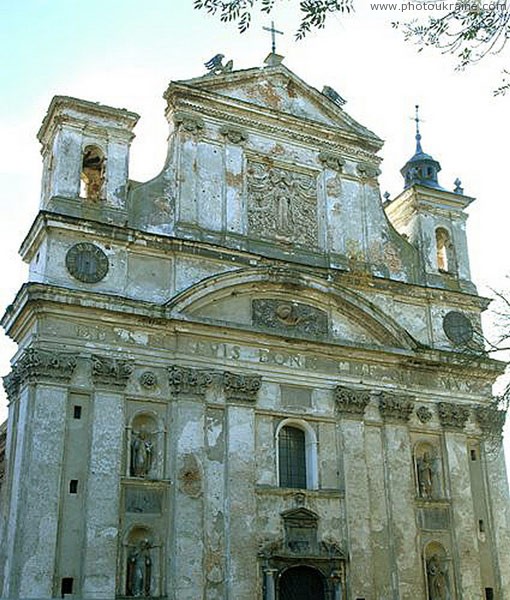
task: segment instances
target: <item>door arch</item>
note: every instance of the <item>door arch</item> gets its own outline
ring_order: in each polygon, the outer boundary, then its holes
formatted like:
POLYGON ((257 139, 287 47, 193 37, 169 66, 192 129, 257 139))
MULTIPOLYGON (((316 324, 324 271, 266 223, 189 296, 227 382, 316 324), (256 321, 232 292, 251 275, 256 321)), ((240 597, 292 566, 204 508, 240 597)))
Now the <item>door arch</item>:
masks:
POLYGON ((326 588, 324 578, 320 572, 313 568, 305 566, 296 566, 285 570, 281 575, 279 579, 278 594, 278 600, 326 600, 326 588))

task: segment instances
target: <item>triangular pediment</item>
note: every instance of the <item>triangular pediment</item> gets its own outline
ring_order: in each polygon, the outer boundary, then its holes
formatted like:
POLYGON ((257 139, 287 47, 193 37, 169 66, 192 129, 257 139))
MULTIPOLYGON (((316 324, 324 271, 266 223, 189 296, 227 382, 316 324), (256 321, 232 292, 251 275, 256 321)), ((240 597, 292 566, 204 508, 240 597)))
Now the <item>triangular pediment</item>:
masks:
POLYGON ((251 104, 264 109, 299 119, 319 123, 325 126, 340 129, 373 144, 375 149, 380 148, 383 143, 381 139, 346 113, 341 105, 305 82, 282 64, 275 67, 256 68, 217 75, 208 75, 176 83, 216 94, 242 103, 251 104))

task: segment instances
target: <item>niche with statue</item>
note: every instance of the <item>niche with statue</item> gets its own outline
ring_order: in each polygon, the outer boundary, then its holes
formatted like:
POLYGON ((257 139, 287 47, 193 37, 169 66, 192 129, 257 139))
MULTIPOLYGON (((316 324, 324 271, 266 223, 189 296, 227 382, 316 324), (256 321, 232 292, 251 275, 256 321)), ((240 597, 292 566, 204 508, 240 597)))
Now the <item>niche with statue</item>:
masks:
POLYGON ((132 418, 127 430, 127 456, 128 454, 127 466, 128 476, 143 479, 159 479, 163 478, 163 457, 164 435, 163 429, 156 415, 151 413, 144 412, 138 413, 132 418))

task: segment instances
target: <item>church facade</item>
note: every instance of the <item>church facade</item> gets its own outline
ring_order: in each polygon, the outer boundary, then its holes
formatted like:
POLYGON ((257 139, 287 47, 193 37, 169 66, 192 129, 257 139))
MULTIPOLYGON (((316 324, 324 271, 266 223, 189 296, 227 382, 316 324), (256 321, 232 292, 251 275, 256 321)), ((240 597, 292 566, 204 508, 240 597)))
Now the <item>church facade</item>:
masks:
POLYGON ((73 598, 101 600, 140 597, 174 600, 502 600, 510 595, 509 500, 502 449, 494 442, 494 426, 504 418, 492 404, 491 388, 502 367, 482 354, 480 313, 488 306, 470 280, 465 225, 469 196, 439 186, 439 163, 423 152, 418 132, 416 153, 403 169, 405 191, 383 204, 377 181, 382 140, 345 113, 342 98, 329 87, 319 93, 284 66, 279 55, 271 54, 262 68, 234 71, 217 60, 206 76, 171 83, 165 93, 170 134, 166 164, 158 177, 143 183, 128 179, 129 151, 138 114, 62 95, 53 99, 38 135, 42 145, 43 173, 40 210, 20 249, 31 275, 3 316, 2 325, 20 347, 4 380, 9 399, 2 486, 0 566, 2 599, 73 598))

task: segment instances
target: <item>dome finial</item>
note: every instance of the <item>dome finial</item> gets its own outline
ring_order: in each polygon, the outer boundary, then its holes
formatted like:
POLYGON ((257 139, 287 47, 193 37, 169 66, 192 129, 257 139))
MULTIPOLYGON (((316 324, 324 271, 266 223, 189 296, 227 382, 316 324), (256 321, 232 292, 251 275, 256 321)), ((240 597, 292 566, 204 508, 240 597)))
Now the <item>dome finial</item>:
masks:
POLYGON ((421 145, 421 136, 419 128, 420 119, 419 116, 419 105, 415 105, 415 114, 416 132, 415 136, 416 142, 416 154, 424 152, 423 151, 421 145))

